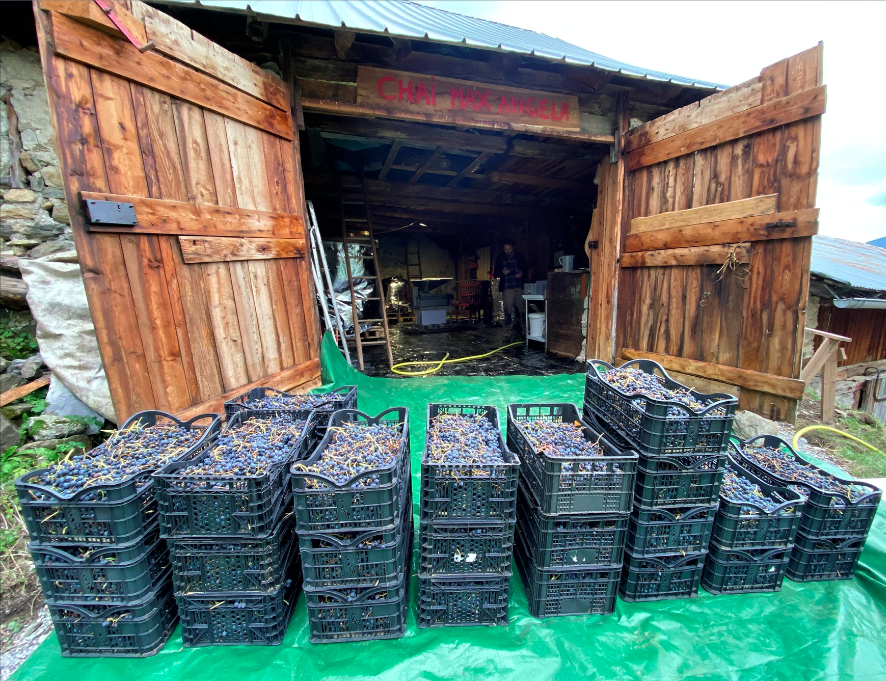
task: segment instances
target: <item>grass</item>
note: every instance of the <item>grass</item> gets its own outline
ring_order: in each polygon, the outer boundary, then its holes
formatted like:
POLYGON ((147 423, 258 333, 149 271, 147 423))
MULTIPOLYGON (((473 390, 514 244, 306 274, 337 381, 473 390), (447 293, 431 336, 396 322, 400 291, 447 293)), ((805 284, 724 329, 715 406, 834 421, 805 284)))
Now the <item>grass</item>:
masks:
POLYGON ((834 424, 820 424, 820 402, 807 394, 802 402, 798 411, 797 430, 808 425, 828 425, 865 441, 878 449, 879 453, 832 432, 820 430, 807 433, 803 436, 810 444, 825 449, 834 459, 835 464, 843 468, 857 478, 886 478, 886 428, 876 419, 865 412, 838 410, 834 424))

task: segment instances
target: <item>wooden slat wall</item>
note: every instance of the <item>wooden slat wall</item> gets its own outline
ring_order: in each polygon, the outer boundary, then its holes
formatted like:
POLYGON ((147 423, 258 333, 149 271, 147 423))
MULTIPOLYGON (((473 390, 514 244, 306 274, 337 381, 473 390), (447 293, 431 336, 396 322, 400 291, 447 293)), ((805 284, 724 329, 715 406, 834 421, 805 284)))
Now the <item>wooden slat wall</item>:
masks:
MULTIPOLYGON (((137 60, 139 51, 124 41, 56 13, 44 11, 35 3, 40 47, 63 168, 74 237, 118 421, 143 408, 177 412, 214 404, 220 396, 247 384, 265 379, 277 387, 288 388, 317 379, 319 347, 316 313, 304 258, 185 264, 177 234, 88 232, 80 204, 81 191, 167 201, 196 203, 298 216, 294 229, 299 229, 304 215, 302 178, 292 170, 299 153, 293 148, 290 110, 280 111, 279 80, 263 100, 239 90, 239 99, 263 111, 276 111, 286 121, 287 135, 272 134, 261 119, 252 126, 221 114, 227 104, 205 108, 108 71, 127 72, 119 63, 105 70, 98 60, 74 61, 55 52, 53 22, 63 22, 65 36, 96 33, 126 60, 137 60)), ((119 3, 142 20, 161 14, 140 2, 119 3)), ((220 83, 218 89, 204 89, 201 96, 208 99, 229 94, 230 86, 220 83)), ((214 77, 174 62, 175 69, 189 69, 206 82, 218 82, 214 77)), ((244 62, 240 74, 254 66, 244 62)))
MULTIPOLYGON (((829 300, 821 299, 818 315, 818 329, 852 338, 852 342, 840 344, 847 354, 847 359, 840 362, 840 366, 847 366, 886 359, 886 309, 846 309, 836 308, 829 300)), ((814 338, 814 348, 818 348, 822 341, 820 335, 814 338)))
MULTIPOLYGON (((620 269, 616 347, 681 357, 791 378, 798 378, 808 284, 811 236, 751 242, 750 264, 717 276, 717 265, 642 267, 620 269)), ((627 172, 622 230, 623 239, 630 233, 632 219, 768 195, 778 195, 776 213, 814 208, 819 154, 820 116, 814 116, 627 172)), ((766 68, 759 78, 734 88, 763 104, 822 85, 822 45, 766 68)), ((740 408, 791 419, 795 412, 796 400, 744 388, 740 395, 740 408)), ((653 120, 627 141, 628 149, 640 147, 659 139, 645 130, 659 123, 653 120)), ((699 119, 697 104, 684 114, 699 119)), ((686 133, 675 122, 669 134, 686 133)), ((715 101, 728 97, 728 91, 708 98, 715 101)), ((745 107, 743 103, 724 110, 738 116, 733 109, 745 107)), ((696 121, 709 124, 711 119, 696 121)))

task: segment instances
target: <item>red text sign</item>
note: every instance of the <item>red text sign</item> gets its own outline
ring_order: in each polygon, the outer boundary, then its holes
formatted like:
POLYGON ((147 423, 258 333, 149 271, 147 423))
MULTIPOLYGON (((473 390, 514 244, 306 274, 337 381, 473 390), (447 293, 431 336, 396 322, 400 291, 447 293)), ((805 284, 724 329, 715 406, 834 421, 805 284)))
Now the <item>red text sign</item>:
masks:
POLYGON ((416 114, 426 114, 429 120, 448 120, 459 123, 482 122, 500 124, 503 128, 511 125, 579 131, 579 114, 577 97, 419 74, 361 66, 358 69, 357 92, 357 104, 416 114))

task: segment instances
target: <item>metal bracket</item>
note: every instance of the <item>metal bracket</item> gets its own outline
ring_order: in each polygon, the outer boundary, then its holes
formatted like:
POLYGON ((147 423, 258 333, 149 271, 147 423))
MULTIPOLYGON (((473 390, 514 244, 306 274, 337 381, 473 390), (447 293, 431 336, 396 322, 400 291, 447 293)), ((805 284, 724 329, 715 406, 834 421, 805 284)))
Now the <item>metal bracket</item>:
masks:
POLYGON ((779 220, 777 222, 767 223, 765 226, 766 229, 777 229, 789 227, 796 227, 798 221, 794 220, 787 221, 779 220))
POLYGON ((599 245, 599 243, 596 239, 592 241, 588 241, 586 246, 590 249, 598 249, 599 245))
POLYGON ((137 220, 133 203, 92 200, 86 200, 85 204, 87 219, 89 223, 93 224, 110 225, 133 226, 137 225, 137 220))

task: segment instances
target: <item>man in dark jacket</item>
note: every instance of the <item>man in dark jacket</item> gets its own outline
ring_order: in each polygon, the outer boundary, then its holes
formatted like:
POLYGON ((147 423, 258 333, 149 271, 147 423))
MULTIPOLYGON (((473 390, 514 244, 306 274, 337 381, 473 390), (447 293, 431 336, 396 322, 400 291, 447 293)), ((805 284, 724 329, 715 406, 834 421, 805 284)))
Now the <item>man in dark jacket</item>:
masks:
POLYGON ((493 277, 499 277, 499 290, 502 294, 504 319, 504 325, 507 330, 512 327, 512 313, 516 320, 518 330, 522 334, 525 305, 522 294, 527 270, 525 259, 522 254, 515 250, 514 242, 508 239, 504 241, 502 252, 496 258, 493 269, 493 277))

